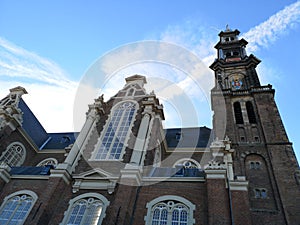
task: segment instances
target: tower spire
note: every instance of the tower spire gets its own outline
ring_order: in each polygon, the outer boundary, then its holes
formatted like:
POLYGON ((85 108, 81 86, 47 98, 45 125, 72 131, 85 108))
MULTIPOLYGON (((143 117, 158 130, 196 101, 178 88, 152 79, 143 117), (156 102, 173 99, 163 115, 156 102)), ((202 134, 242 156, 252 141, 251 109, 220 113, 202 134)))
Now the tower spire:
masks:
POLYGON ((223 89, 231 89, 233 90, 248 89, 251 87, 261 86, 256 72, 256 67, 261 61, 253 55, 248 56, 246 52, 247 41, 243 39, 239 39, 240 31, 236 29, 232 31, 227 23, 226 30, 219 33, 220 41, 214 46, 218 51, 217 58, 214 62, 210 67, 211 69, 215 71, 215 76, 217 81, 216 85, 223 89), (235 68, 239 68, 238 70, 235 68))

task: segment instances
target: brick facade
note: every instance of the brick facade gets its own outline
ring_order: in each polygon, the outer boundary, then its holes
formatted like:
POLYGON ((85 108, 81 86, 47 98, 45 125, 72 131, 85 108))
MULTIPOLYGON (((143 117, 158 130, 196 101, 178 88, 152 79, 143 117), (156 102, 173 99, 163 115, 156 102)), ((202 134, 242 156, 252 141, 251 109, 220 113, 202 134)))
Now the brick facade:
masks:
MULTIPOLYGON (((211 93, 213 115, 213 129, 205 128, 180 128, 173 130, 163 129, 162 124, 164 117, 163 109, 154 93, 146 93, 143 87, 147 80, 144 76, 136 75, 126 78, 126 85, 106 103, 101 96, 89 107, 86 122, 80 133, 48 134, 39 126, 34 116, 29 109, 19 104, 22 95, 27 93, 24 88, 18 87, 10 90, 8 97, 0 101, 0 153, 1 157, 0 172, 0 223, 5 220, 3 212, 9 200, 6 196, 12 196, 16 193, 24 194, 34 192, 37 197, 27 216, 19 223, 29 225, 55 225, 60 224, 75 215, 79 218, 80 211, 71 211, 81 207, 88 207, 83 211, 91 214, 82 214, 84 219, 96 217, 97 224, 114 225, 132 225, 151 224, 151 219, 163 221, 165 216, 169 222, 180 218, 188 224, 207 225, 233 224, 237 225, 264 224, 281 224, 298 225, 300 220, 300 183, 299 167, 292 146, 289 141, 274 99, 275 90, 270 86, 261 86, 255 68, 261 62, 254 55, 247 56, 243 49, 248 43, 243 39, 238 39, 239 30, 227 30, 219 34, 220 40, 215 47, 218 51, 218 59, 209 67, 215 72, 216 84, 211 93), (111 158, 111 153, 117 146, 107 144, 108 157, 104 160, 95 157, 96 146, 100 146, 104 141, 103 135, 110 131, 108 127, 116 106, 119 106, 126 101, 136 104, 137 109, 132 123, 112 125, 115 133, 118 133, 120 139, 123 134, 126 141, 120 153, 121 158, 111 158), (4 157, 4 152, 13 151, 12 155, 21 158, 16 151, 6 148, 13 142, 21 143, 27 153, 22 165, 15 166, 4 157), (57 165, 37 167, 37 163, 50 158, 57 159, 57 165), (35 127, 26 126, 22 118, 22 109, 28 119, 34 121, 35 127), (92 206, 97 207, 95 200, 102 203, 102 211, 88 211, 92 206), (40 139, 32 137, 29 128, 41 133, 40 139), (130 135, 119 132, 125 125, 129 127, 130 135), (176 211, 182 217, 176 217, 176 211), (194 144, 189 140, 196 140, 194 144), (73 201, 70 212, 69 207, 73 201)), ((118 119, 125 117, 122 109, 118 119)), ((116 143, 115 135, 110 142, 116 143)))

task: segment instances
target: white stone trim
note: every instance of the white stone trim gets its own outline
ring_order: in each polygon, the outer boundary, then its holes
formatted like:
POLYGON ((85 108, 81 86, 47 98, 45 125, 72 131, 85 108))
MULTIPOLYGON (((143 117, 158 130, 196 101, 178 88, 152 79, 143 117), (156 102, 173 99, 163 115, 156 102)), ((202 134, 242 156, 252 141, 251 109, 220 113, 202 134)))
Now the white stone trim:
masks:
POLYGON ((53 164, 49 164, 52 165, 55 167, 58 165, 58 162, 56 158, 47 158, 41 161, 36 165, 37 167, 41 166, 45 166, 43 164, 47 162, 48 161, 52 161, 55 163, 53 164))
MULTIPOLYGON (((32 201, 30 207, 26 213, 26 214, 22 220, 21 223, 22 224, 24 223, 33 207, 38 198, 37 194, 32 191, 28 190, 22 190, 13 193, 5 197, 2 204, 1 203, 0 212, 1 213, 4 207, 8 201, 12 198, 16 196, 24 195, 28 195, 32 197, 32 201)), ((14 211, 13 215, 15 213, 14 211)))
POLYGON ((85 193, 74 198, 69 201, 69 205, 68 209, 64 212, 64 216, 63 221, 59 224, 62 225, 67 225, 68 220, 75 202, 81 199, 88 198, 95 198, 99 200, 103 203, 102 208, 102 209, 97 225, 101 225, 104 218, 105 218, 106 214, 105 212, 107 207, 110 203, 103 195, 96 193, 85 193))
MULTIPOLYGON (((4 162, 10 166, 10 167, 13 166, 21 166, 24 162, 26 158, 26 149, 22 143, 20 142, 12 142, 12 143, 8 145, 6 149, 2 154, 0 158, 0 161, 3 161, 3 158, 8 151, 14 146, 12 145, 19 145, 22 149, 24 154, 22 154, 20 159, 16 164, 12 165, 9 164, 12 162, 6 162, 6 161, 4 162)), ((14 154, 13 155, 14 158, 17 153, 16 153, 14 154)), ((12 159, 11 157, 10 160, 12 159)))
POLYGON ((182 153, 198 152, 210 152, 210 150, 207 146, 207 148, 201 147, 203 148, 196 148, 198 147, 192 148, 185 148, 181 147, 178 147, 174 148, 167 148, 166 152, 171 153, 171 152, 182 153))
POLYGON ((226 179, 226 175, 227 173, 225 169, 206 169, 205 171, 206 175, 206 179, 226 179))
MULTIPOLYGON (((169 201, 174 201, 174 200, 179 202, 186 206, 188 209, 188 225, 192 225, 195 224, 194 213, 196 206, 193 204, 188 200, 182 197, 174 195, 165 195, 154 199, 146 204, 147 211, 147 215, 144 217, 145 223, 145 225, 151 225, 152 215, 153 211, 152 211, 154 206, 160 202, 169 201)), ((170 225, 172 221, 168 221, 166 225, 170 225)))
POLYGON ((142 180, 143 184, 147 185, 145 184, 148 182, 150 182, 152 184, 154 182, 165 182, 163 181, 170 182, 205 182, 205 178, 203 177, 143 177, 142 180))
MULTIPOLYGON (((136 119, 137 112, 139 109, 139 105, 137 101, 126 99, 126 100, 119 102, 115 105, 112 108, 103 128, 93 151, 91 154, 91 158, 87 161, 106 161, 110 159, 96 159, 96 156, 102 142, 102 140, 107 131, 108 127, 109 124, 112 118, 113 113, 120 105, 125 103, 126 102, 130 102, 134 104, 135 104, 135 111, 132 117, 132 120, 128 130, 127 136, 126 136, 123 144, 123 148, 121 152, 120 157, 119 159, 114 159, 111 161, 122 161, 123 155, 124 157, 126 147, 128 146, 128 142, 132 128, 136 119)), ((116 129, 117 130, 119 129, 120 125, 119 123, 118 126, 116 129)), ((110 149, 112 147, 111 145, 110 149)))
POLYGON ((248 191, 248 183, 250 182, 246 181, 231 181, 229 182, 230 190, 233 191, 248 191))
POLYGON ((171 167, 175 168, 175 166, 182 163, 186 161, 189 161, 193 163, 197 166, 197 168, 201 169, 201 166, 199 162, 194 159, 190 158, 183 158, 178 160, 173 164, 173 166, 171 167))

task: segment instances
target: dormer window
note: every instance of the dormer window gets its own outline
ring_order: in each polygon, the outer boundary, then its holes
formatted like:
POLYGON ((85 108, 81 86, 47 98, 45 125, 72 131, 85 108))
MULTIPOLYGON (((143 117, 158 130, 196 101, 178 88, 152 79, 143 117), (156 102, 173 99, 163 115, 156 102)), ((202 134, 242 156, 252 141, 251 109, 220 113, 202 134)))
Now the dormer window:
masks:
POLYGON ((181 132, 177 132, 175 135, 175 138, 178 142, 181 138, 181 132))

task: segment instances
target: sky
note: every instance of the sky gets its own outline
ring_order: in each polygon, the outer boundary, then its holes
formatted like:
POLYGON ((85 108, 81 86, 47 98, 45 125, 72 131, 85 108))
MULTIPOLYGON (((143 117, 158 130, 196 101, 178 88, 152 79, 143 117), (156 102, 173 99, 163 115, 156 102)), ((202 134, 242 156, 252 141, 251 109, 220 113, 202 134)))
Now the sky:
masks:
MULTIPOLYGON (((262 61, 257 68, 261 84, 272 84, 276 91, 275 99, 290 141, 293 142, 297 158, 300 159, 300 140, 299 123, 300 106, 297 80, 299 76, 296 68, 299 63, 300 41, 300 2, 288 0, 253 0, 201 1, 197 0, 149 1, 106 1, 58 0, 44 1, 30 0, 24 1, 0 0, 0 98, 6 97, 10 88, 21 85, 29 92, 23 98, 48 132, 63 132, 76 130, 74 123, 74 107, 79 86, 88 75, 95 64, 102 62, 118 51, 124 51, 138 43, 145 45, 148 41, 169 43, 177 46, 172 53, 182 48, 186 50, 186 55, 194 54, 205 65, 211 76, 197 86, 186 72, 179 67, 172 66, 173 61, 132 63, 117 69, 105 84, 98 86, 98 94, 104 93, 105 101, 124 85, 124 77, 139 73, 148 77, 147 91, 155 90, 164 103, 166 118, 165 127, 196 126, 211 126, 211 118, 209 92, 213 82, 212 72, 208 68, 216 56, 214 46, 218 41, 218 33, 226 28, 227 23, 231 29, 240 29, 240 36, 246 39, 249 43, 246 49, 248 54, 253 54, 262 61), (198 117, 198 120, 185 123, 185 107, 178 106, 186 98, 198 117), (173 93, 181 93, 179 102, 174 100, 173 93)), ((78 113, 83 117, 87 107, 78 113)), ((113 58, 114 62, 119 62, 120 58, 113 58)), ((93 100, 87 98, 86 102, 90 104, 93 100)), ((142 58, 148 56, 145 50, 142 58)), ((178 56, 173 54, 173 59, 178 56)))

